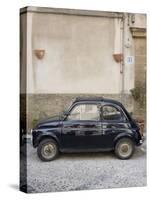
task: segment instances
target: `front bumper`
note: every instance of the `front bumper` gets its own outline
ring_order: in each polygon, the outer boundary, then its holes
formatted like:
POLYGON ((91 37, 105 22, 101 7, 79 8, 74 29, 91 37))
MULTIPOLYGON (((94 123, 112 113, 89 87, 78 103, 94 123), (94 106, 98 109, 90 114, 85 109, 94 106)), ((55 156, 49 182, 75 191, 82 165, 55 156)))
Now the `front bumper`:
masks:
POLYGON ((139 141, 137 145, 140 146, 138 145, 142 145, 145 139, 145 137, 143 135, 142 137, 139 141))

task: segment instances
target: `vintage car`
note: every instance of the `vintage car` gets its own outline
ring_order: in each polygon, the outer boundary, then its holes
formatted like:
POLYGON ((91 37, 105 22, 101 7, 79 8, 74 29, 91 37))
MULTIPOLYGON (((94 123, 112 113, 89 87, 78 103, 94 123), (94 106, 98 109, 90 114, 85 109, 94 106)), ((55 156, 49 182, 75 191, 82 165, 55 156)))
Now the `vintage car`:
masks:
POLYGON ((42 121, 38 123, 32 131, 32 139, 33 147, 37 148, 37 153, 39 157, 42 161, 50 161, 57 157, 60 152, 89 152, 114 151, 117 157, 121 159, 127 159, 131 157, 134 151, 134 147, 142 144, 143 140, 142 138, 142 134, 138 125, 132 118, 123 105, 119 102, 115 100, 103 98, 99 97, 100 98, 94 97, 96 98, 77 98, 72 104, 69 109, 59 116, 50 118, 42 121))

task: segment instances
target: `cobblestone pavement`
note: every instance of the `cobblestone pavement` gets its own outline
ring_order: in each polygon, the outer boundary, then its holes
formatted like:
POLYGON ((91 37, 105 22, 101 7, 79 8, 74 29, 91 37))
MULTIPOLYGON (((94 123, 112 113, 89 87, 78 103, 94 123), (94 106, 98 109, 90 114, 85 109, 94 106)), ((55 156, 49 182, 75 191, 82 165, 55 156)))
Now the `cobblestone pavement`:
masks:
POLYGON ((49 162, 43 162, 37 157, 36 148, 35 150, 29 142, 27 145, 27 174, 28 188, 28 192, 52 192, 61 191, 80 190, 91 189, 114 188, 124 187, 145 186, 146 184, 146 146, 145 142, 142 146, 136 148, 134 154, 132 158, 128 160, 120 160, 116 158, 113 152, 101 153, 81 153, 61 154, 56 160, 49 162))

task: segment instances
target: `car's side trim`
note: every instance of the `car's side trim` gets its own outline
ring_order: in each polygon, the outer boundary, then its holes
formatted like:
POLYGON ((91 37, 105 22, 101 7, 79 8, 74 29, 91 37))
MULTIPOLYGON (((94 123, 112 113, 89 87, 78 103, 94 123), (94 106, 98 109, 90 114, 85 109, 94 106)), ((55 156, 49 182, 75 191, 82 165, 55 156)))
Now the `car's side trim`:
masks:
POLYGON ((79 149, 68 148, 64 149, 62 148, 61 147, 60 152, 67 153, 75 153, 86 152, 90 152, 88 153, 93 152, 105 152, 113 150, 115 148, 98 148, 94 149, 96 148, 92 149, 94 148, 79 149))

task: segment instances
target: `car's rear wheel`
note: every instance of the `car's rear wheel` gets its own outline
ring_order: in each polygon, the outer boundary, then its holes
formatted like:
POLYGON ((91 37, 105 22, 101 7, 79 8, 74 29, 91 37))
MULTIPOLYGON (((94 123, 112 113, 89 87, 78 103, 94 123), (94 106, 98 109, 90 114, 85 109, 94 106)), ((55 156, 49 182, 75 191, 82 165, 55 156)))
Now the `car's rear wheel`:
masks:
POLYGON ((129 159, 133 154, 134 150, 134 146, 133 141, 129 138, 123 138, 121 139, 116 143, 115 148, 115 153, 118 158, 123 159, 129 159))
POLYGON ((59 152, 58 151, 58 146, 56 142, 52 139, 45 139, 41 141, 38 147, 37 152, 37 153, 39 157, 42 161, 49 161, 53 160, 57 157, 59 152))

